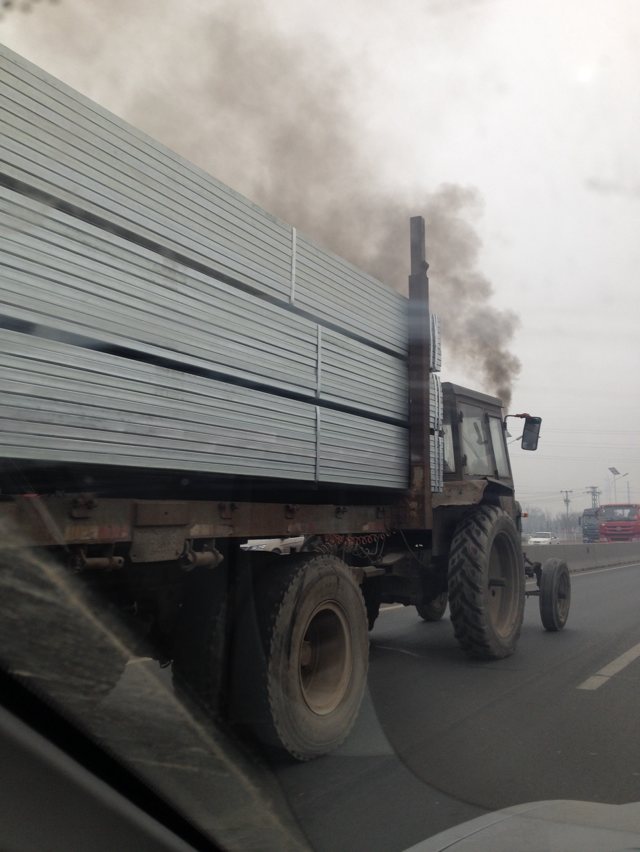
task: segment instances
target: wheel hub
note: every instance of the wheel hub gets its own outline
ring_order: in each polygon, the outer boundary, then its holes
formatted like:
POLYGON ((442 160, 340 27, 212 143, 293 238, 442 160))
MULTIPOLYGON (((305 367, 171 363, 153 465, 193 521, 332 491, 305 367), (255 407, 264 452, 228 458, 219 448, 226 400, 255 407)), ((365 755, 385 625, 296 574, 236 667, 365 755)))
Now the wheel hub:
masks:
POLYGON ((488 576, 488 612, 494 629, 498 635, 505 636, 509 634, 513 627, 513 614, 516 608, 514 597, 517 587, 517 583, 512 575, 514 568, 518 564, 511 552, 511 540, 506 536, 498 535, 494 541, 491 551, 488 576))
POLYGON ((318 606, 310 616, 298 652, 300 686, 303 697, 310 710, 319 715, 325 715, 332 712, 342 701, 348 689, 352 668, 352 651, 347 619, 341 607, 335 601, 328 601, 318 606))

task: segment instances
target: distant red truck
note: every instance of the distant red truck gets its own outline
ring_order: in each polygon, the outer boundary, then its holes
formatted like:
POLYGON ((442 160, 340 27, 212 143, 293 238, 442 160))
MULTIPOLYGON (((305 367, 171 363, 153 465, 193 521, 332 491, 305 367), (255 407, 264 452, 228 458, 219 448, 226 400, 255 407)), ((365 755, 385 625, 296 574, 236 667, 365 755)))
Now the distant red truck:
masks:
POLYGON ((601 506, 598 513, 599 519, 599 540, 605 542, 634 541, 640 540, 640 504, 606 504, 601 506))

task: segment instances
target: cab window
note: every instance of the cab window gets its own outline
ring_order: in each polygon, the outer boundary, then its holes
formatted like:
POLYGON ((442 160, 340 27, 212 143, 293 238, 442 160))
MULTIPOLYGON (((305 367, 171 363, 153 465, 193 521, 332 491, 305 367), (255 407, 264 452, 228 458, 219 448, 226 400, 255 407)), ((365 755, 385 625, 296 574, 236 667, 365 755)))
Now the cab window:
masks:
POLYGON ((499 478, 510 478, 510 471, 507 453, 504 441, 504 431, 501 420, 496 417, 489 417, 489 425, 492 442, 496 465, 496 473, 499 478))
POLYGON ((490 476, 495 475, 491 438, 484 413, 481 409, 463 403, 460 407, 462 418, 460 425, 461 443, 462 454, 466 459, 465 471, 467 475, 490 476))

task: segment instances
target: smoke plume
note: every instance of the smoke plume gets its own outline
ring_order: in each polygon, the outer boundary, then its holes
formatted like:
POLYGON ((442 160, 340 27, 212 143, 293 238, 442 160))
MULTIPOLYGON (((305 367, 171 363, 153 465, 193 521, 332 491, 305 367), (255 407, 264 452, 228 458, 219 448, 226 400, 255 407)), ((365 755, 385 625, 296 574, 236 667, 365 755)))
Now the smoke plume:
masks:
POLYGON ((513 381, 521 369, 520 360, 508 349, 520 320, 513 312, 499 310, 491 305, 492 285, 478 269, 478 259, 481 247, 480 239, 468 220, 481 207, 479 195, 472 189, 445 184, 428 197, 425 205, 427 221, 429 225, 427 250, 430 260, 430 278, 436 283, 432 288, 432 309, 442 317, 443 331, 451 351, 466 364, 477 366, 488 388, 502 399, 505 407, 510 405, 513 381))
POLYGON ((380 169, 359 124, 354 91, 354 72, 327 38, 307 32, 295 35, 281 28, 261 3, 251 0, 205 3, 194 0, 180 4, 147 0, 63 0, 59 5, 14 24, 17 51, 26 44, 29 58, 56 73, 56 56, 64 47, 63 78, 336 253, 404 292, 407 288, 409 216, 423 213, 426 219, 433 309, 441 315, 446 357, 477 375, 485 390, 499 395, 507 407, 520 362, 509 350, 518 318, 491 305, 492 286, 477 268, 481 244, 469 220, 481 206, 474 190, 446 184, 430 193, 390 190, 379 178, 380 169), (115 20, 131 34, 130 41, 113 42, 115 20))

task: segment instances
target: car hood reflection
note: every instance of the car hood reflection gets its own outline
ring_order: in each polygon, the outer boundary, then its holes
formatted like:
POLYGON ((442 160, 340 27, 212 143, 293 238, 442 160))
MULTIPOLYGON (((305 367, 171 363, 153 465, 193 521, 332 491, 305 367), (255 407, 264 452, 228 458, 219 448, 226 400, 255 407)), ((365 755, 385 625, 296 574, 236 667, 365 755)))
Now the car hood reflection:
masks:
POLYGON ((556 852, 617 852, 640 848, 640 802, 622 805, 616 805, 566 800, 556 800, 523 804, 490 813, 453 827, 411 847, 407 852, 440 852, 444 850, 483 852, 540 852, 547 849, 556 852))

